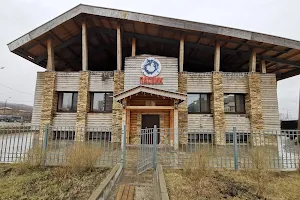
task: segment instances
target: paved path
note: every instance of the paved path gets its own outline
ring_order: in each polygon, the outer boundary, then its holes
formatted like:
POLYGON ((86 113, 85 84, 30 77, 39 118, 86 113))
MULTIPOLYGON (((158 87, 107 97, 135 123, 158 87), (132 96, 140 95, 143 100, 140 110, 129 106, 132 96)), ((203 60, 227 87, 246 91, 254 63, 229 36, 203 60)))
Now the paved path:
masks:
POLYGON ((153 200, 153 170, 149 170, 139 175, 137 175, 136 168, 136 164, 138 156, 138 148, 134 147, 127 147, 126 164, 126 166, 123 173, 120 178, 120 179, 116 184, 112 190, 108 199, 111 200, 115 200, 117 196, 118 190, 124 185, 128 187, 133 186, 134 186, 135 189, 134 200, 153 200))

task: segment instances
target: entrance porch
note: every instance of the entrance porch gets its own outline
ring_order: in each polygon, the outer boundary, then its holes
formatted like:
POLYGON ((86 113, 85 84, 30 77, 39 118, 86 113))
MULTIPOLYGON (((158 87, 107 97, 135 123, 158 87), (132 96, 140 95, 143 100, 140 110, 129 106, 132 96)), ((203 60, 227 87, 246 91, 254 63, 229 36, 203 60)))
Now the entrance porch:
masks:
MULTIPOLYGON (((140 132, 142 128, 153 128, 155 124, 158 128, 158 132, 163 129, 164 131, 172 129, 174 133, 172 134, 171 139, 171 145, 178 146, 178 105, 182 102, 186 100, 186 94, 185 94, 158 89, 143 86, 139 86, 123 92, 114 96, 116 101, 122 104, 122 127, 126 124, 126 144, 139 144, 143 141, 140 137, 140 132)), ((157 140, 159 144, 163 139, 161 135, 157 140)), ((152 138, 147 138, 150 140, 152 138)), ((147 141, 150 143, 152 141, 147 141)))

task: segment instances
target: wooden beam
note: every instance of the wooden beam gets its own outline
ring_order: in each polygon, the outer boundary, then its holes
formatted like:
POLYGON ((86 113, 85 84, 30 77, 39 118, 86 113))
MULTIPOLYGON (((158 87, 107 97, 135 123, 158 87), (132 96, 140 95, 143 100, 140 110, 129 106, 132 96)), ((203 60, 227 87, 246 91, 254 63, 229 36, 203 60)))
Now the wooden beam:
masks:
POLYGON ((117 71, 121 71, 122 69, 122 48, 121 33, 121 29, 120 24, 118 24, 117 29, 117 71))
POLYGON ((132 57, 136 56, 136 38, 132 38, 132 56, 131 54, 132 57))
POLYGON ((84 20, 82 23, 82 71, 87 71, 88 69, 88 47, 87 32, 86 23, 84 20))
POLYGON ((260 69, 261 73, 266 73, 266 64, 264 60, 260 60, 260 69))
POLYGON ((179 55, 179 72, 183 72, 184 58, 184 36, 181 36, 180 42, 179 55))
POLYGON ((130 109, 131 110, 135 109, 144 110, 167 110, 174 109, 174 106, 127 106, 126 109, 130 109))
POLYGON ((47 71, 53 71, 55 70, 54 61, 54 52, 52 44, 52 40, 50 37, 47 41, 47 56, 48 54, 47 63, 47 71))
POLYGON ((270 61, 278 63, 291 65, 297 68, 300 68, 300 62, 286 60, 284 59, 272 57, 260 55, 260 56, 257 57, 260 58, 262 60, 270 61))
POLYGON ((249 71, 252 72, 256 72, 256 52, 253 50, 250 56, 249 63, 249 71))
POLYGON ((215 47, 214 60, 214 71, 219 72, 220 70, 220 44, 221 43, 217 42, 215 47))

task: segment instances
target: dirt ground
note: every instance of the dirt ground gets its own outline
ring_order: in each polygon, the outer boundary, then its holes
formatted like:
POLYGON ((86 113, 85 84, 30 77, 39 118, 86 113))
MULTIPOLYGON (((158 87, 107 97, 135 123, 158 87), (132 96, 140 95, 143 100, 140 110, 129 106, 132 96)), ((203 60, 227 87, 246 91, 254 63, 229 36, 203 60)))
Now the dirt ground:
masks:
POLYGON ((110 172, 109 168, 97 168, 92 171, 84 172, 83 174, 79 175, 69 173, 65 168, 59 167, 36 167, 32 168, 9 164, 5 165, 1 163, 0 168, 0 199, 3 200, 32 199, 30 200, 39 199, 87 199, 106 176, 110 172))
POLYGON ((300 172, 269 172, 267 178, 263 185, 266 188, 261 199, 256 195, 257 189, 257 182, 251 171, 241 171, 235 172, 231 170, 214 170, 205 172, 202 176, 195 176, 183 170, 166 170, 165 168, 164 172, 169 195, 171 200, 188 200, 195 199, 200 200, 209 199, 213 200, 218 199, 231 199, 238 200, 236 199, 251 200, 257 199, 284 200, 293 200, 300 199, 299 186, 300 188, 300 172))

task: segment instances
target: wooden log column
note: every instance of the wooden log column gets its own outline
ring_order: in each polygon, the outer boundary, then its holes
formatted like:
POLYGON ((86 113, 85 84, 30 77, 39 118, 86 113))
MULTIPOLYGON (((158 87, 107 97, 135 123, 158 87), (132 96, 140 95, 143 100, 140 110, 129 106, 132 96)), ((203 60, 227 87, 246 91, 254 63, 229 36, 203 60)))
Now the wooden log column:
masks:
POLYGON ((136 38, 132 38, 132 56, 131 54, 132 57, 136 56, 136 38))
POLYGON ((251 133, 253 137, 252 141, 251 141, 254 146, 258 146, 259 145, 264 144, 264 138, 259 135, 259 133, 262 133, 263 128, 264 130, 263 114, 261 98, 261 75, 258 73, 256 73, 256 53, 253 51, 250 58, 250 64, 249 69, 250 67, 250 72, 248 76, 248 90, 250 109, 250 123, 251 133))
POLYGON ((183 72, 184 58, 184 37, 182 36, 180 40, 180 44, 179 55, 179 72, 183 72))
POLYGON ((260 69, 261 73, 267 73, 266 68, 266 64, 264 60, 261 60, 260 63, 260 69))
POLYGON ((82 71, 87 71, 88 69, 88 47, 87 32, 86 23, 84 20, 82 23, 82 71))
MULTIPOLYGON (((298 107, 299 111, 298 116, 298 130, 300 130, 300 89, 299 91, 299 96, 298 107)), ((300 134, 300 133, 299 132, 299 134, 300 134)))
POLYGON ((40 134, 39 136, 41 140, 44 138, 43 131, 46 125, 47 125, 51 126, 53 121, 53 116, 56 109, 57 100, 56 89, 55 91, 56 85, 56 73, 55 71, 54 52, 52 44, 52 40, 50 37, 47 41, 47 56, 48 54, 47 63, 47 71, 44 72, 44 79, 43 88, 41 113, 40 124, 40 134))
POLYGON ((215 48, 214 61, 214 71, 212 75, 212 86, 213 90, 212 97, 212 104, 213 114, 214 128, 215 136, 214 140, 215 144, 220 145, 224 145, 226 144, 225 131, 225 122, 224 101, 224 97, 223 80, 223 76, 221 72, 220 71, 220 45, 217 41, 215 48))
POLYGON ((120 24, 118 24, 117 29, 117 70, 120 71, 122 70, 122 45, 121 30, 120 24))

